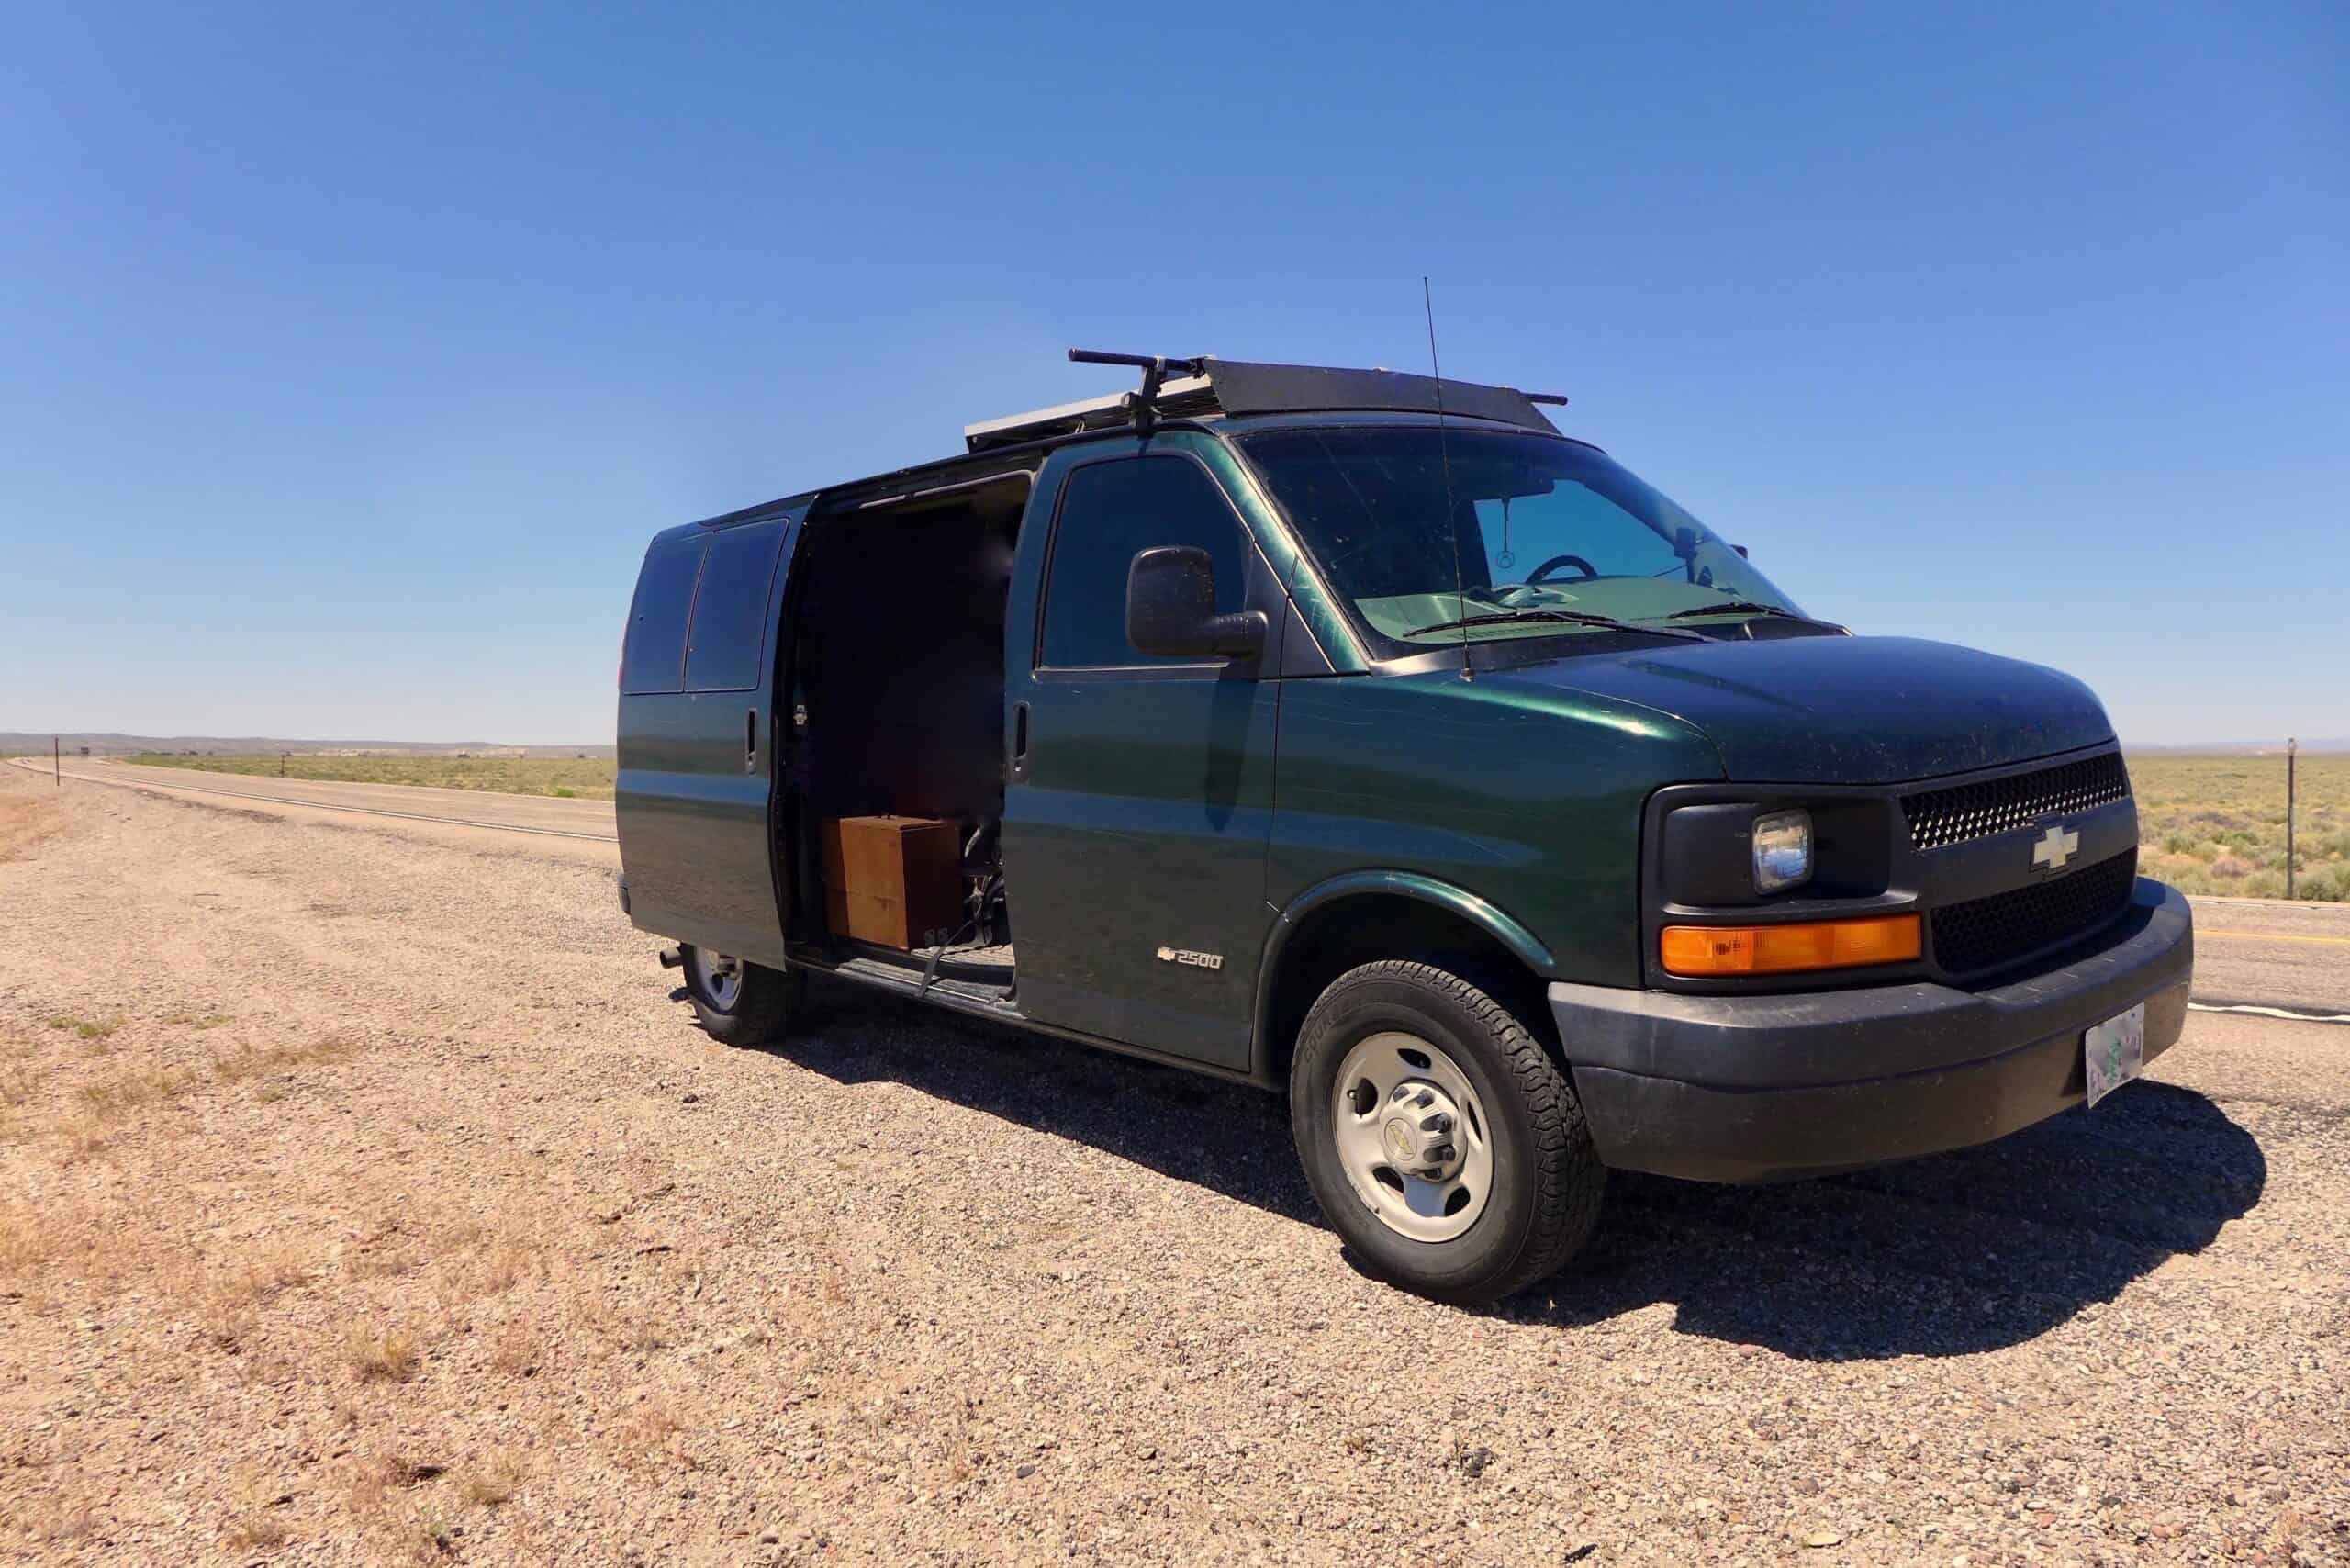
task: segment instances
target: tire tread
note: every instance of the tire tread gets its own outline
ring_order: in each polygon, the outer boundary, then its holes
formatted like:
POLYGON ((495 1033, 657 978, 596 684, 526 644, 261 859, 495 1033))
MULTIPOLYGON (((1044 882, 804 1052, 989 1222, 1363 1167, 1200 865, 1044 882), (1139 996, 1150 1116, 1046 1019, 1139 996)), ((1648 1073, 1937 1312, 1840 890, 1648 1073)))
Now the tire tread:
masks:
MULTIPOLYGON (((1533 1131, 1532 1167, 1535 1187, 1532 1218, 1517 1257, 1494 1277, 1459 1293, 1435 1293, 1439 1298, 1484 1303, 1515 1294, 1554 1273, 1588 1241, 1596 1229, 1605 1194, 1606 1172, 1593 1148, 1580 1103, 1561 1067, 1506 1004, 1473 980, 1422 959, 1387 959, 1359 966, 1334 980, 1309 1013, 1300 1035, 1310 1038, 1319 1014, 1350 990, 1384 981, 1400 982, 1443 998, 1475 1022, 1495 1049, 1525 1107, 1533 1131)), ((1292 1094, 1299 1095, 1310 1053, 1301 1049, 1292 1059, 1292 1094)))
POLYGON ((736 1007, 732 1014, 721 1013, 705 1001, 688 968, 686 987, 699 1025, 711 1038, 734 1047, 756 1047, 784 1039, 803 1002, 806 982, 805 972, 796 969, 776 969, 744 961, 736 1007))

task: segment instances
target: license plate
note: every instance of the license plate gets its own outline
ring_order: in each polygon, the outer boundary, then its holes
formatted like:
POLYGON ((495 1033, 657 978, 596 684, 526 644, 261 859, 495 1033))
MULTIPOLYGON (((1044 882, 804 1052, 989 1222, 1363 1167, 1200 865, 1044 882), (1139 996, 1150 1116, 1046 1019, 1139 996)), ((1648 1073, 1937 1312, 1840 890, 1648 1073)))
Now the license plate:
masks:
POLYGON ((2087 1105, 2093 1106, 2117 1087, 2141 1074, 2143 1063, 2144 1003, 2087 1029, 2084 1037, 2087 1105))

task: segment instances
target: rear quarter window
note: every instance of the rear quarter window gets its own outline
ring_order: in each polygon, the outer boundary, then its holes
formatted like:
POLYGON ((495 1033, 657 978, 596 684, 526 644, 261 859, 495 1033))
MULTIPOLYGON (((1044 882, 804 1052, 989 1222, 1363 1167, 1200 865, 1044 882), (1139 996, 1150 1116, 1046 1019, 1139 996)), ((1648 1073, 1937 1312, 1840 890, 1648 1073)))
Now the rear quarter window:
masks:
POLYGON ((785 524, 780 519, 726 529, 711 535, 694 602, 685 670, 687 690, 746 690, 759 685, 769 595, 785 524))
POLYGON ((647 553, 632 603, 623 645, 621 683, 623 693, 675 692, 681 689, 688 622, 708 537, 697 534, 656 542, 647 553))

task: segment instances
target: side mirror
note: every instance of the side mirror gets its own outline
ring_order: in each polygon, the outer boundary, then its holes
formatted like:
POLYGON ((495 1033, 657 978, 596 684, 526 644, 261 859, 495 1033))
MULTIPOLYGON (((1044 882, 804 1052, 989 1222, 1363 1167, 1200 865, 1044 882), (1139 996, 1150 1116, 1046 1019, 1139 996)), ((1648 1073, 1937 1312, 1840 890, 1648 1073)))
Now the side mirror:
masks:
POLYGON ((1137 553, 1130 566, 1126 595, 1127 640, 1136 650, 1150 655, 1253 657, 1263 650, 1268 627, 1265 616, 1257 610, 1217 615, 1214 566, 1208 552, 1196 546, 1158 546, 1137 553))

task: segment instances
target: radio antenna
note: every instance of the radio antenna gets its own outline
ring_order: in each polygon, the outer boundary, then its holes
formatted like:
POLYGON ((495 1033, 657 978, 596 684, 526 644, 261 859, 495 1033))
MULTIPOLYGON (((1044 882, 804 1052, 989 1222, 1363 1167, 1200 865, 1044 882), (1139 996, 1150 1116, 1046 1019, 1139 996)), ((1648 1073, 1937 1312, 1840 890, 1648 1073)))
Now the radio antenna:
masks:
POLYGON ((1439 440, 1439 451, 1446 501, 1445 527, 1451 544, 1456 583, 1456 618, 1463 622, 1460 627, 1463 660, 1462 678, 1465 682, 1474 678, 1466 609, 1465 583, 1462 573, 1457 511, 1449 462, 1449 446, 1440 368, 1433 317, 1432 294, 1427 274, 1423 275, 1423 289, 1439 440))

